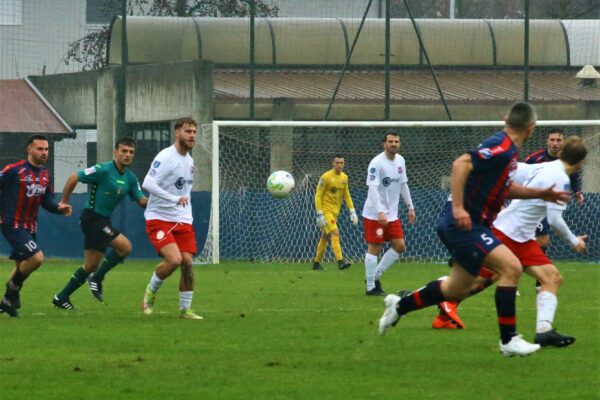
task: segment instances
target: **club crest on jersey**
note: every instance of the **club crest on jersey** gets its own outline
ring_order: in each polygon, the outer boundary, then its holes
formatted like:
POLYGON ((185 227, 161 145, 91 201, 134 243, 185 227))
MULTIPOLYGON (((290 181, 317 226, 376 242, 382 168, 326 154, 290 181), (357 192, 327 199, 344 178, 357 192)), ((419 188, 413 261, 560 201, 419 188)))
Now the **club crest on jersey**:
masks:
POLYGON ((96 170, 95 166, 91 166, 93 167, 85 168, 83 171, 85 175, 90 175, 96 172, 96 170))
POLYGON ((152 168, 158 168, 161 164, 161 162, 159 161, 154 161, 152 165, 152 168))
POLYGON ((486 159, 487 159, 491 158, 493 154, 491 149, 487 148, 483 148, 485 149, 480 149, 478 152, 481 158, 486 159))

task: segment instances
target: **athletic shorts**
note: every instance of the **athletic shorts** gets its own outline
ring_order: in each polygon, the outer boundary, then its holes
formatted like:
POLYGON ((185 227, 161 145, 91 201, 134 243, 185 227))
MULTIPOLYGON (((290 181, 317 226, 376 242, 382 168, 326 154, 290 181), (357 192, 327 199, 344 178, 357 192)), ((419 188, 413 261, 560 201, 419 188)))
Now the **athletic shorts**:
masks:
POLYGON ((499 240, 511 250, 520 261, 523 267, 547 265, 548 264, 552 264, 552 262, 543 251, 537 242, 533 239, 522 243, 514 241, 502 232, 492 227, 493 232, 499 240))
POLYGON ((401 221, 398 219, 389 223, 385 226, 381 225, 378 221, 368 219, 363 217, 364 231, 364 235, 366 243, 373 244, 381 244, 387 241, 390 241, 394 239, 404 239, 404 235, 401 221))
POLYGON ((331 232, 339 229, 337 225, 337 221, 338 215, 336 215, 330 212, 324 212, 323 216, 324 216, 326 223, 326 224, 325 228, 323 228, 325 233, 327 234, 331 233, 331 232))
POLYGON ((547 218, 544 218, 538 225, 536 228, 535 235, 537 237, 542 236, 549 235, 550 229, 550 227, 547 218))
POLYGON ((9 258, 13 260, 19 261, 28 259, 41 250, 36 241, 36 235, 23 228, 17 228, 15 229, 5 224, 0 224, 2 234, 12 248, 12 251, 9 258))
POLYGON ((195 233, 192 225, 190 224, 157 220, 146 220, 146 231, 150 241, 156 252, 160 255, 160 250, 165 246, 171 243, 176 243, 180 251, 192 254, 196 254, 196 242, 195 233))
POLYGON ((502 244, 489 228, 479 223, 473 223, 471 231, 465 231, 457 228, 454 223, 454 220, 449 221, 445 218, 440 218, 437 229, 438 235, 442 242, 448 250, 453 258, 473 276, 478 276, 481 269, 484 263, 485 258, 493 249, 502 244))
POLYGON ((117 237, 121 232, 113 227, 109 218, 98 214, 93 211, 85 208, 80 218, 80 227, 84 234, 84 250, 96 250, 104 253, 109 243, 117 237))

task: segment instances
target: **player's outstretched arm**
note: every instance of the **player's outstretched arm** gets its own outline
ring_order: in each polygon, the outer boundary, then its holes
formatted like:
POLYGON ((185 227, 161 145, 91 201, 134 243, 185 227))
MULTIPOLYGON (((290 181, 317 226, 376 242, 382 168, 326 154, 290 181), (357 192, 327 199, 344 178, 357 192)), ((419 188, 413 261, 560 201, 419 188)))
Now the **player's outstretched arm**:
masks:
POLYGON ((69 201, 70 197, 79 181, 79 177, 76 173, 72 173, 67 180, 64 185, 61 198, 60 203, 67 204, 69 201))
POLYGON ((555 184, 549 187, 544 189, 526 187, 515 183, 512 183, 507 197, 514 199, 528 199, 539 198, 552 203, 566 203, 570 201, 571 197, 570 193, 565 191, 554 191, 555 184))

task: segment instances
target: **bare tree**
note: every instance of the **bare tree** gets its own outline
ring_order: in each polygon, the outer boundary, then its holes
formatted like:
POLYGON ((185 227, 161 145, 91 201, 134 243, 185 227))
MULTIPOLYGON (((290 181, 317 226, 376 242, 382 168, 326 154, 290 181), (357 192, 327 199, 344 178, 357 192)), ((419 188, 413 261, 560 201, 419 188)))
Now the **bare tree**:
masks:
MULTIPOLYGON (((127 0, 127 15, 197 17, 203 16, 220 17, 246 17, 250 15, 249 0, 127 0)), ((102 68, 106 63, 106 54, 111 28, 105 24, 100 30, 91 32, 85 36, 69 44, 65 64, 78 63, 82 64, 84 70, 94 70, 102 68)), ((256 17, 277 16, 279 10, 277 6, 265 0, 254 0, 256 7, 256 17)), ((120 15, 122 0, 106 0, 104 12, 106 16, 120 15)))

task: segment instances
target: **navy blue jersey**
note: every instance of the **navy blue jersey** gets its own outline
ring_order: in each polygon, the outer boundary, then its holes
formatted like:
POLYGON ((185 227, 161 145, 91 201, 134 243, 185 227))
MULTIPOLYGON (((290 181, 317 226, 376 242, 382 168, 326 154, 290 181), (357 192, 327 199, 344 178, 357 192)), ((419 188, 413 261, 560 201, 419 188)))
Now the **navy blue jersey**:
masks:
POLYGON ((9 226, 13 229, 23 228, 31 233, 35 233, 37 229, 37 217, 40 204, 48 211, 59 214, 58 205, 54 198, 52 183, 48 169, 44 167, 35 167, 26 160, 22 160, 16 163, 6 166, 0 173, 0 216, 5 227, 9 226))
POLYGON ((517 168, 518 150, 510 138, 504 131, 500 131, 487 138, 475 149, 467 152, 471 157, 473 169, 468 176, 464 191, 464 206, 474 223, 479 223, 489 227, 503 205, 508 194, 512 179, 517 168))
MULTIPOLYGON (((558 157, 553 156, 548 153, 547 149, 540 149, 530 154, 525 158, 524 162, 528 164, 534 164, 546 162, 554 161, 558 159, 558 157)), ((580 172, 574 172, 570 177, 572 191, 575 193, 581 192, 581 176, 580 172)))

